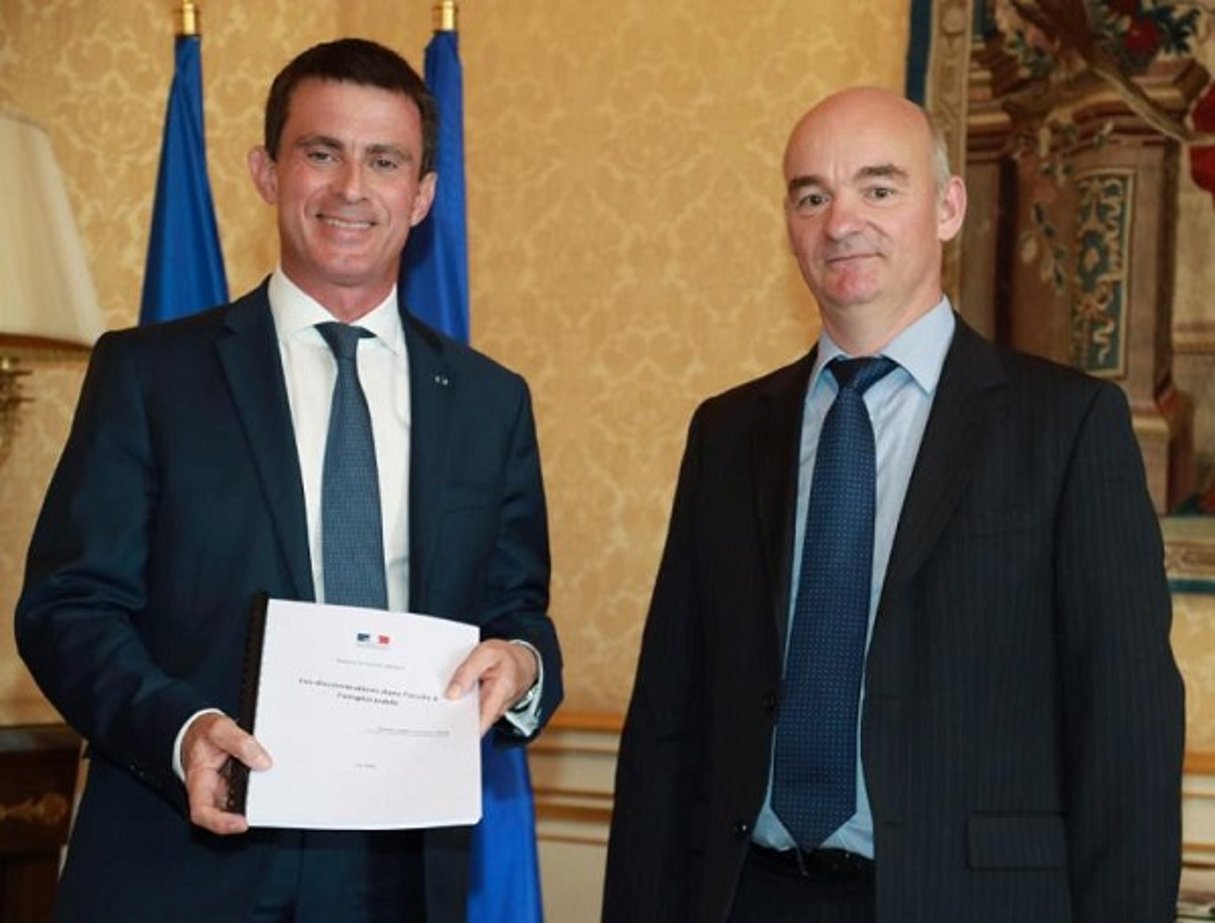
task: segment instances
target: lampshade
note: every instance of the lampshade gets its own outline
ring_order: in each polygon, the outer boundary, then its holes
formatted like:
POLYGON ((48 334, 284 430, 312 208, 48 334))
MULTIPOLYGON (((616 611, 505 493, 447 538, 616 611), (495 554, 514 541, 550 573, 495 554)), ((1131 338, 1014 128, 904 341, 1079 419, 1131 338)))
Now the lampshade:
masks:
POLYGON ((103 320, 83 247, 48 135, 41 127, 22 117, 0 113, 0 318, 0 337, 34 338, 90 347, 104 330, 103 320))

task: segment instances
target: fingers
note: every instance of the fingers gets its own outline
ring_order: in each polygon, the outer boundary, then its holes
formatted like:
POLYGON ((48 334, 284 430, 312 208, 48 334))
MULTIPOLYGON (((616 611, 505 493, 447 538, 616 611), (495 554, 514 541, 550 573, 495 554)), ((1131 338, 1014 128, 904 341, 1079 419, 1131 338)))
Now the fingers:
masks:
POLYGON ((192 770, 187 776, 186 784, 189 806, 189 815, 192 823, 215 834, 226 835, 245 833, 249 826, 243 815, 230 812, 224 809, 228 794, 228 785, 226 775, 219 771, 207 768, 192 770))
POLYGON ((190 810, 190 818, 193 823, 216 834, 225 835, 246 832, 248 826, 244 816, 226 811, 228 791, 227 774, 231 759, 236 759, 255 770, 268 769, 271 764, 270 757, 257 741, 228 717, 217 713, 199 715, 190 725, 183 738, 181 758, 190 810))
POLYGON ((536 681, 538 667, 531 651, 524 646, 495 639, 483 642, 477 646, 457 669, 446 692, 448 699, 457 699, 480 683, 480 728, 482 735, 519 700, 536 681))
POLYGON ((241 728, 231 719, 224 716, 215 715, 216 721, 212 722, 206 738, 209 743, 222 752, 235 757, 251 769, 258 771, 263 771, 270 768, 271 762, 269 755, 254 737, 241 728))

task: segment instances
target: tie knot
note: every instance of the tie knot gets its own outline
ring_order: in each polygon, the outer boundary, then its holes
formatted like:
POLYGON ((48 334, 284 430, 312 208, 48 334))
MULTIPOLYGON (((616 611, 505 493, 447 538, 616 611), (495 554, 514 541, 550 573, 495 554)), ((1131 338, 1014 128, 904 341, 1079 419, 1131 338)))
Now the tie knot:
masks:
POLYGON ((335 322, 325 322, 316 325, 317 329, 326 341, 338 360, 352 360, 356 357, 358 339, 374 336, 371 332, 361 327, 335 322))
POLYGON ((841 388, 850 388, 860 394, 864 393, 868 388, 897 367, 897 363, 888 357, 865 357, 850 359, 836 358, 829 364, 828 369, 836 380, 841 388))

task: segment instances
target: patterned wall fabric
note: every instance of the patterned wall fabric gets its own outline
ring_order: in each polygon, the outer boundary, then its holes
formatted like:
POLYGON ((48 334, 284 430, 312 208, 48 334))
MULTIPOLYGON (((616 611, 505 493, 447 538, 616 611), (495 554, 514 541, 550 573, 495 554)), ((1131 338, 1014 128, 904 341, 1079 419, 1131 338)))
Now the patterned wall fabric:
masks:
MULTIPOLYGON (((566 648, 569 709, 620 712, 629 693, 639 636, 659 554, 688 418, 699 399, 799 355, 817 335, 816 313, 787 252, 781 210, 780 158, 787 133, 800 113, 829 90, 854 82, 902 86, 907 0, 720 2, 625 0, 610 4, 518 0, 462 5, 461 48, 464 62, 474 344, 528 375, 534 392, 549 493, 554 559, 553 610, 566 648)), ((135 323, 166 92, 172 69, 172 3, 141 0, 5 0, 0 6, 0 108, 22 112, 47 126, 64 172, 110 326, 135 323)), ((316 2, 212 0, 203 4, 203 58, 210 171, 232 292, 253 286, 274 264, 276 244, 272 214, 253 194, 244 165, 245 152, 259 140, 263 94, 273 73, 301 47, 340 34, 359 34, 391 44, 419 64, 430 27, 429 0, 385 4, 368 0, 316 2)), ((34 360, 23 426, 0 479, 0 722, 52 716, 13 654, 10 622, 28 536, 74 405, 83 364, 69 360, 34 360)))

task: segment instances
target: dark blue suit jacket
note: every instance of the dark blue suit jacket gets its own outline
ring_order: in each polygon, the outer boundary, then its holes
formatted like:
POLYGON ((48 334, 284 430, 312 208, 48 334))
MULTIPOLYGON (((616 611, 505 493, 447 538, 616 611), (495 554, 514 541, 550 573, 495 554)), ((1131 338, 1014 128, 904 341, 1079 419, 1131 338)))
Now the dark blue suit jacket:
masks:
MULTIPOLYGON (((1184 716, 1181 683, 1169 645, 1170 606, 1160 538, 1124 396, 1116 386, 985 342, 959 319, 902 508, 867 656, 861 756, 874 820, 877 918, 884 923, 1165 923, 1173 920, 1180 861, 1180 787, 1184 716)), ((799 440, 813 355, 703 403, 692 422, 620 751, 606 881, 604 923, 668 923, 725 920, 768 782, 772 735, 780 710, 783 633, 787 621, 799 440)))
MULTIPOLYGON (((58 917, 64 920, 237 919, 247 912, 275 834, 269 830, 223 839, 191 827, 184 815, 184 788, 170 768, 173 738, 191 714, 208 706, 236 715, 250 602, 257 590, 286 599, 314 599, 298 459, 274 328, 264 285, 235 303, 174 323, 106 334, 94 351, 73 426, 32 540, 16 622, 18 647, 46 696, 90 743, 91 764, 60 887, 58 917)), ((480 626, 483 636, 528 640, 545 661, 541 720, 551 715, 562 695, 560 654, 547 610, 549 566, 545 503, 530 399, 525 381, 467 347, 441 336, 402 311, 410 366, 412 416, 410 490, 411 608, 480 626)), ((431 921, 463 920, 469 829, 451 827, 426 833, 427 902, 431 921)))

